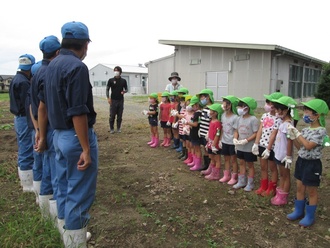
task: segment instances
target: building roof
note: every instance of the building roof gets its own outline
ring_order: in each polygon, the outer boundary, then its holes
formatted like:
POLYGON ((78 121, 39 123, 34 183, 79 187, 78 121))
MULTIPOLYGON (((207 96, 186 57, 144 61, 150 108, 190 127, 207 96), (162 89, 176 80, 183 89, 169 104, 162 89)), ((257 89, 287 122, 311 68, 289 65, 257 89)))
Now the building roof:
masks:
POLYGON ((177 46, 188 46, 211 47, 232 48, 243 49, 264 50, 268 50, 277 52, 284 55, 289 55, 313 62, 319 63, 321 64, 326 63, 328 62, 324 61, 318 59, 301 53, 284 47, 278 45, 262 44, 240 43, 217 42, 197 41, 172 40, 159 40, 159 44, 177 46))
POLYGON ((111 69, 112 70, 115 68, 113 67, 120 66, 122 68, 122 72, 125 73, 133 73, 148 74, 148 68, 147 68, 142 65, 136 65, 138 66, 130 65, 126 65, 112 64, 108 64, 102 63, 100 64, 111 69))
POLYGON ((0 79, 2 80, 6 80, 11 79, 16 75, 0 75, 0 79))

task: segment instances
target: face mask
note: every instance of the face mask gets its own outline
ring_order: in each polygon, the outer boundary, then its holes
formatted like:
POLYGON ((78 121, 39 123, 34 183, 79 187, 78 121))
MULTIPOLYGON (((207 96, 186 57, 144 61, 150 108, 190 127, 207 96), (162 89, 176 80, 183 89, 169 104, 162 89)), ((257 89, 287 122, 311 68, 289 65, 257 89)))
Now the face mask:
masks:
POLYGON ((237 111, 238 115, 241 116, 245 115, 247 113, 247 109, 245 108, 238 108, 237 111))
POLYGON ((193 110, 192 106, 188 105, 186 108, 186 109, 188 112, 193 111, 193 110))
POLYGON ((315 120, 311 119, 310 116, 306 115, 303 116, 303 121, 307 124, 313 123, 315 120))
POLYGON ((172 79, 171 82, 172 84, 176 84, 177 83, 177 79, 172 79))
POLYGON ((120 74, 120 72, 118 71, 114 71, 114 76, 119 76, 120 74))
POLYGON ((170 100, 172 102, 174 102, 175 98, 173 97, 171 97, 170 100))
POLYGON ((206 105, 207 104, 207 100, 208 99, 204 98, 200 100, 200 102, 202 105, 206 105))
POLYGON ((265 112, 268 112, 266 113, 271 112, 272 108, 271 106, 266 103, 264 107, 265 112))

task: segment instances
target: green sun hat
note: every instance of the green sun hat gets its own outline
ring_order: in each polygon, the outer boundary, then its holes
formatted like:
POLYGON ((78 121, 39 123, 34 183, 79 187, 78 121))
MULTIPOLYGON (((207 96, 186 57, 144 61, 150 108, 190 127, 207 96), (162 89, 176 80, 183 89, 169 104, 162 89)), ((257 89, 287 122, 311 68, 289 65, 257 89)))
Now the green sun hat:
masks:
POLYGON ((220 121, 221 117, 221 116, 223 112, 222 105, 218 103, 215 103, 213 104, 208 107, 209 109, 214 111, 218 113, 218 118, 220 121))
POLYGON ((171 92, 168 94, 171 96, 178 96, 178 92, 175 90, 171 92))
POLYGON ((199 103, 199 98, 196 96, 192 96, 191 100, 190 98, 190 102, 189 106, 192 106, 198 103, 199 103))
POLYGON ((272 102, 274 100, 276 100, 282 97, 283 96, 285 96, 280 92, 275 92, 269 95, 264 95, 264 97, 268 100, 272 102))
POLYGON ((319 120, 322 127, 325 127, 325 115, 327 115, 329 111, 329 108, 327 104, 324 100, 320 99, 313 99, 307 102, 302 102, 300 103, 307 107, 313 110, 319 114, 320 116, 319 120))
POLYGON ((186 88, 183 87, 175 91, 178 93, 184 94, 188 94, 189 92, 190 91, 186 88))
POLYGON ((254 115, 254 111, 257 107, 257 103, 255 99, 251 97, 246 97, 242 98, 238 98, 238 100, 244 103, 248 106, 250 110, 249 113, 250 115, 254 115))
POLYGON ((291 118, 292 116, 294 120, 298 120, 300 119, 297 107, 297 102, 292 98, 288 96, 283 96, 278 99, 273 99, 272 102, 281 104, 291 109, 291 114, 290 112, 291 118))
POLYGON ((149 96, 149 98, 153 98, 157 99, 158 98, 158 94, 156 93, 151 93, 149 96))
POLYGON ((161 95, 161 97, 169 97, 171 95, 167 92, 163 92, 161 95))
POLYGON ((213 91, 209 89, 204 89, 200 91, 201 92, 195 95, 200 98, 200 95, 209 95, 211 102, 214 103, 213 91))
POLYGON ((232 106, 232 112, 236 114, 237 116, 237 105, 239 101, 237 97, 232 95, 229 95, 221 98, 223 98, 223 100, 227 100, 230 101, 230 102, 232 106))

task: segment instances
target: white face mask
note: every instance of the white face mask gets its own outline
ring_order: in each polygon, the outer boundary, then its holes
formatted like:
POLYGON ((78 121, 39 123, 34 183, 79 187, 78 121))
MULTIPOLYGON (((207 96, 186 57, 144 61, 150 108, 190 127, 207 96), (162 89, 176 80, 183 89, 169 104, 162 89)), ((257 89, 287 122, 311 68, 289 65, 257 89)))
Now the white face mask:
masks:
POLYGON ((247 113, 247 109, 245 108, 239 108, 238 107, 237 112, 239 116, 243 116, 247 113))
POLYGON ((118 71, 114 71, 114 76, 119 76, 120 74, 120 72, 118 71))
POLYGON ((193 111, 193 110, 192 106, 188 105, 186 108, 186 109, 188 112, 193 111))
POLYGON ((173 84, 177 84, 177 79, 172 79, 171 82, 173 84))

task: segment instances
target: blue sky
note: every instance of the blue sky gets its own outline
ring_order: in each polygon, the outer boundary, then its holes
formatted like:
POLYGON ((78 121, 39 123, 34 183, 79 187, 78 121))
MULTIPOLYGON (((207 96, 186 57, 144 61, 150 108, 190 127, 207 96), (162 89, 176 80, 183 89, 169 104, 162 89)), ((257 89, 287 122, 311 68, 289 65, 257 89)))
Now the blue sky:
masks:
POLYGON ((53 3, 37 0, 25 1, 7 1, 2 10, 2 15, 0 23, 1 36, 0 43, 0 74, 16 74, 18 56, 27 53, 33 54, 37 61, 42 59, 42 54, 38 47, 40 40, 49 35, 54 35, 61 39, 60 29, 63 24, 70 21, 79 21, 84 23, 88 26, 92 42, 89 46, 88 55, 84 61, 90 69, 100 63, 124 65, 135 65, 159 58, 173 53, 173 47, 158 44, 159 39, 248 43, 269 44, 279 45, 325 61, 330 61, 330 37, 328 30, 330 0, 309 1, 305 0, 252 0, 248 1, 240 0, 207 0, 195 2, 191 1, 175 0, 158 1, 152 0, 91 1, 81 0, 59 0, 53 3))

